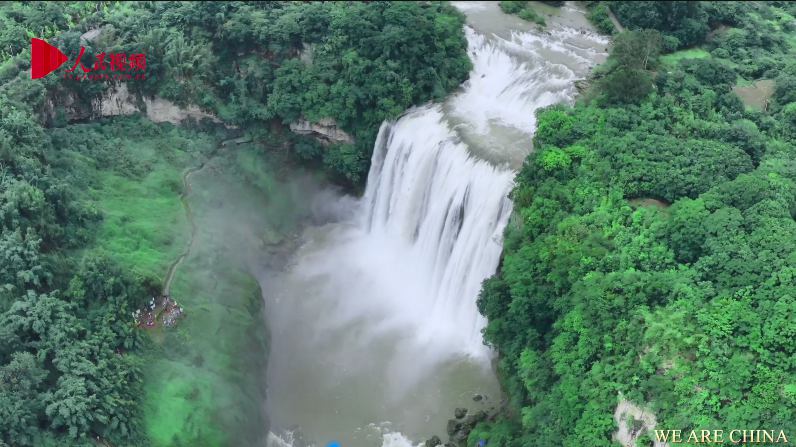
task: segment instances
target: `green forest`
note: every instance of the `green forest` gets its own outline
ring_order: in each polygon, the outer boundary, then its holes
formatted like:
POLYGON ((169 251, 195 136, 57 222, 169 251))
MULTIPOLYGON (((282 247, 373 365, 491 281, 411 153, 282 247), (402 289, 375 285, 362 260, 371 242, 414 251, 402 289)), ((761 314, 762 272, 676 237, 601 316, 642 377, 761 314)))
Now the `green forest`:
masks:
MULTIPOLYGON (((63 50, 73 62, 82 46, 88 58, 102 51, 147 54, 147 80, 127 83, 133 94, 158 95, 182 105, 195 104, 225 121, 262 137, 301 117, 311 120, 330 117, 355 137, 355 143, 334 145, 324 149, 313 139, 284 135, 274 145, 291 149, 283 163, 297 162, 324 170, 330 178, 355 191, 363 186, 375 135, 382 120, 396 117, 410 106, 444 96, 465 80, 470 68, 462 28, 464 17, 444 3, 156 2, 3 3, 0 7, 0 330, 0 446, 169 445, 221 445, 230 433, 219 433, 213 414, 190 415, 179 402, 190 404, 178 381, 155 396, 144 384, 155 367, 187 369, 164 360, 170 355, 134 326, 131 314, 159 294, 167 266, 184 248, 186 225, 179 199, 182 172, 204 160, 229 132, 211 127, 179 128, 135 118, 96 121, 91 123, 70 122, 69 113, 88 109, 111 86, 109 82, 67 82, 54 75, 30 80, 30 37, 43 38, 63 50), (82 34, 100 27, 101 33, 93 42, 81 38, 82 34), (152 399, 162 399, 161 408, 148 409, 152 399), (311 53, 311 61, 302 58, 302 52, 311 53)), ((215 357, 228 369, 228 358, 220 354, 215 357)), ((235 384, 243 380, 236 376, 223 379, 235 384)), ((211 381, 212 372, 196 381, 211 381)), ((240 166, 258 166, 250 159, 240 166)), ((295 210, 274 210, 284 216, 295 210)))
MULTIPOLYGON (((9 4, 3 6, 0 45, 3 62, 2 80, 14 78, 28 67, 30 36, 48 39, 74 58, 82 45, 89 56, 103 51, 147 54, 147 81, 130 83, 131 91, 144 95, 157 95, 180 104, 196 104, 231 125, 247 126, 272 121, 288 123, 302 117, 312 121, 330 117, 357 139, 355 144, 339 144, 323 152, 318 148, 303 147, 297 155, 327 169, 339 181, 357 189, 364 181, 376 133, 383 120, 397 117, 409 106, 445 96, 465 80, 470 69, 462 28, 464 17, 447 4, 437 2, 418 4, 405 3, 197 2, 84 2, 67 4, 9 4), (93 41, 80 41, 82 33, 100 27, 104 31, 93 41)), ((51 89, 72 89, 85 105, 108 89, 106 82, 76 83, 66 86, 49 78, 43 82, 51 89)))
MULTIPOLYGON (((196 370, 200 388, 221 375, 226 384, 250 380, 212 368, 244 369, 209 339, 201 347, 213 353, 201 358, 175 334, 179 349, 170 350, 134 324, 131 315, 161 292, 168 264, 184 250, 188 228, 181 199, 185 171, 205 163, 223 142, 241 135, 217 123, 157 124, 142 117, 69 119, 72 112, 89 110, 111 86, 111 82, 69 82, 56 75, 30 80, 30 38, 44 38, 74 59, 83 46, 88 54, 120 52, 147 54, 147 79, 127 86, 136 97, 159 96, 180 105, 194 104, 226 124, 271 143, 225 161, 250 189, 277 190, 280 164, 306 168, 356 195, 363 190, 379 125, 413 106, 446 98, 465 81, 471 68, 461 13, 444 2, 17 2, 0 4, 0 447, 229 445, 234 434, 224 433, 206 395, 169 387, 157 371, 196 370), (290 122, 329 119, 354 139, 325 146, 286 130, 290 122), (94 41, 80 38, 95 28, 102 31, 94 41), (185 408, 195 402, 204 407, 197 416, 185 408), (176 359, 200 359, 188 367, 176 359)), ((609 60, 596 68, 575 106, 551 106, 539 112, 532 152, 518 174, 499 272, 484 282, 477 305, 488 321, 483 340, 499 353, 498 372, 509 402, 499 415, 470 432, 468 446, 613 446, 614 410, 622 399, 651 410, 660 427, 684 430, 704 428, 777 428, 796 436, 796 124, 796 2, 585 1, 594 28, 613 36, 609 60)), ((222 324, 256 327, 239 309, 257 306, 257 286, 235 266, 225 265, 224 292, 247 296, 222 324)), ((525 2, 500 2, 500 9, 542 26, 546 21, 525 2)), ((287 220, 296 218, 287 203, 272 203, 274 213, 287 220)), ((234 334, 229 349, 264 342, 234 334)), ((201 295, 206 284, 190 285, 184 280, 175 287, 201 295)), ((229 418, 243 418, 248 408, 230 412, 229 418)), ((259 223, 288 233, 276 221, 259 223)), ((648 432, 638 445, 653 445, 648 432)), ((195 278, 208 274, 194 265, 195 278)))
MULTIPOLYGON (((505 236, 504 257, 498 274, 486 281, 477 304, 489 321, 484 338, 500 352, 500 372, 512 404, 506 416, 471 433, 470 443, 487 438, 490 446, 610 446, 616 427, 612 414, 622 398, 654 412, 659 428, 687 430, 709 427, 772 427, 791 433, 796 429, 796 244, 796 88, 796 5, 789 2, 610 2, 593 2, 591 16, 596 22, 610 10, 627 30, 615 33, 610 59, 595 72, 591 88, 574 107, 552 107, 540 112, 533 153, 525 162, 512 195, 516 210, 505 236), (743 103, 736 91, 761 79, 774 80, 773 95, 758 108, 743 103)), ((637 445, 652 445, 653 434, 646 434, 637 445)))

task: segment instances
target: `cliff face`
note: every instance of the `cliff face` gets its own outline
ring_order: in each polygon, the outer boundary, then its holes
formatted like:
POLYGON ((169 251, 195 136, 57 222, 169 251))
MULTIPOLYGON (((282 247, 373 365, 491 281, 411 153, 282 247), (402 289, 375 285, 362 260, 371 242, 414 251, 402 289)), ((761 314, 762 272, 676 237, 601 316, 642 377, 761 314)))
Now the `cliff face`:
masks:
POLYGON ((312 136, 324 144, 339 143, 354 143, 353 137, 338 127, 337 123, 332 118, 324 118, 315 123, 302 119, 290 124, 290 130, 297 134, 308 135, 312 136))
POLYGON ((104 96, 92 102, 92 112, 101 117, 127 115, 131 115, 140 111, 140 105, 134 96, 129 93, 126 84, 121 84, 107 91, 104 96))
POLYGON ((94 100, 88 105, 82 103, 71 93, 56 95, 48 99, 45 105, 44 114, 51 122, 61 110, 66 114, 63 118, 70 122, 93 119, 102 117, 121 116, 143 113, 153 122, 169 122, 177 125, 188 117, 196 120, 207 119, 220 123, 221 121, 213 115, 203 111, 194 105, 190 105, 186 108, 179 106, 168 100, 157 96, 150 98, 139 98, 129 92, 125 83, 120 83, 107 91, 101 97, 94 100))

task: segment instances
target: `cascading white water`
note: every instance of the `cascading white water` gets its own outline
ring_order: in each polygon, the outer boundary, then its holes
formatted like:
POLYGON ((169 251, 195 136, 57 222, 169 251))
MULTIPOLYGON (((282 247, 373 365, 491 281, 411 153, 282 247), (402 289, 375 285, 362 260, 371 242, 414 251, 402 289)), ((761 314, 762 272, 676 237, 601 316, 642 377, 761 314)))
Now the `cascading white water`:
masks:
POLYGON ((575 95, 574 81, 602 57, 606 39, 553 22, 543 34, 513 17, 502 15, 494 4, 464 5, 471 26, 465 30, 473 69, 462 89, 442 104, 427 105, 410 110, 395 122, 383 124, 376 141, 365 196, 354 204, 348 199, 340 205, 352 218, 308 230, 292 267, 280 277, 263 279, 272 334, 268 412, 277 430, 291 430, 320 445, 334 439, 347 446, 398 445, 443 433, 445 421, 455 406, 473 407, 473 392, 497 397, 497 383, 489 367, 490 351, 483 345, 481 331, 485 323, 475 305, 481 282, 496 270, 502 247, 502 233, 511 213, 510 192, 515 171, 531 149, 531 139, 535 126, 534 110, 551 104, 570 101, 575 95), (502 30, 485 31, 482 24, 501 25, 502 30))
POLYGON ((391 278, 383 278, 393 284, 393 293, 386 294, 391 311, 417 327, 415 336, 420 344, 443 346, 446 352, 482 356, 487 353, 480 331, 484 323, 476 308, 475 300, 482 280, 494 272, 501 252, 501 235, 511 211, 511 204, 507 196, 512 184, 513 173, 509 169, 493 166, 470 155, 465 144, 446 123, 440 106, 429 106, 410 112, 396 123, 382 125, 376 146, 363 205, 364 242, 374 247, 391 247, 393 252, 390 258, 364 256, 355 261, 387 273, 391 278), (411 294, 400 285, 411 281, 411 294), (379 266, 381 258, 388 263, 379 266))

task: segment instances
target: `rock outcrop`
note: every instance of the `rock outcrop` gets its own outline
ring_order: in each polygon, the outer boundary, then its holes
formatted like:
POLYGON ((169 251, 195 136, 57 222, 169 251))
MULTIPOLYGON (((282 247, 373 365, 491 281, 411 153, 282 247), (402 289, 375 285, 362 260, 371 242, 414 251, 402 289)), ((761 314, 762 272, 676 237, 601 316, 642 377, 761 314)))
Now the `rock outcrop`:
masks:
POLYGON ((435 435, 425 442, 425 447, 436 447, 442 445, 441 439, 437 436, 435 435))
POLYGON ((218 118, 194 105, 190 105, 185 108, 158 96, 152 97, 139 98, 130 93, 125 83, 121 83, 109 89, 100 97, 92 101, 90 105, 82 104, 71 93, 56 95, 48 100, 46 104, 45 113, 52 121, 58 110, 62 110, 66 115, 66 120, 70 122, 86 120, 102 117, 125 116, 143 112, 152 122, 169 122, 173 124, 178 124, 188 118, 197 120, 209 119, 217 123, 222 123, 218 118))
POLYGON ((96 40, 100 35, 103 29, 99 28, 89 30, 80 36, 81 43, 90 43, 96 40))
MULTIPOLYGON (((620 401, 617 406, 614 413, 614 419, 619 429, 613 435, 613 440, 625 447, 635 447, 639 438, 646 434, 654 435, 654 429, 657 424, 656 416, 651 412, 636 405, 620 397, 620 401)), ((654 441, 653 447, 669 447, 667 442, 654 441)))
POLYGON ((191 118, 196 120, 207 119, 217 123, 221 123, 221 121, 213 115, 203 111, 197 106, 192 104, 185 108, 180 107, 168 100, 156 96, 153 98, 144 98, 144 102, 146 107, 146 114, 148 118, 154 122, 169 122, 175 124, 179 123, 187 118, 191 118))
POLYGON ((466 417, 462 420, 450 419, 447 424, 447 433, 451 442, 457 445, 465 445, 470 431, 480 422, 487 420, 490 416, 484 411, 479 411, 466 417))
POLYGON ((100 98, 93 101, 92 106, 92 111, 97 115, 102 117, 131 115, 140 112, 140 106, 133 95, 129 93, 126 84, 120 84, 115 87, 110 89, 100 98))
POLYGON ((299 134, 312 136, 322 143, 326 144, 337 143, 346 143, 350 144, 354 142, 353 137, 338 127, 337 123, 332 118, 324 118, 315 123, 309 121, 304 119, 299 120, 290 124, 290 130, 295 133, 299 134))

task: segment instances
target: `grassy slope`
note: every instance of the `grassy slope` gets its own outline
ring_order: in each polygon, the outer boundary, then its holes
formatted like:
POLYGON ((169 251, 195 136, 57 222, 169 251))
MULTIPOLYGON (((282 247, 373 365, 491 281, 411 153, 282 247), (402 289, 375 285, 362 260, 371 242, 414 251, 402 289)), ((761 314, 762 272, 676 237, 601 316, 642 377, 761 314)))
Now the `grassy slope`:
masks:
POLYGON ((154 361, 147 399, 146 418, 150 436, 157 446, 261 445, 263 433, 262 403, 265 397, 264 384, 267 339, 262 316, 262 300, 258 283, 253 277, 272 256, 270 250, 296 230, 297 223, 307 212, 303 199, 307 197, 301 175, 290 174, 289 178, 281 179, 266 159, 262 148, 248 144, 226 148, 202 170, 192 177, 192 194, 188 197, 199 229, 193 252, 179 268, 171 294, 186 308, 187 316, 176 329, 162 333, 161 352, 154 361))
MULTIPOLYGON (((233 146, 191 178, 193 192, 189 197, 199 228, 196 246, 177 272, 171 295, 180 302, 187 316, 176 329, 152 330, 153 348, 145 353, 146 375, 143 415, 144 428, 154 446, 189 446, 250 445, 262 432, 262 424, 257 414, 264 397, 264 386, 258 379, 264 375, 266 352, 259 283, 249 273, 250 262, 268 245, 279 241, 285 232, 292 232, 301 213, 293 198, 303 196, 295 183, 278 181, 265 160, 263 148, 252 145, 233 146)), ((91 127, 71 126, 61 130, 74 135, 95 136, 99 142, 120 134, 103 150, 88 142, 80 149, 60 152, 58 160, 80 188, 79 195, 104 217, 96 229, 94 244, 73 255, 77 257, 95 250, 104 251, 141 276, 161 284, 169 265, 183 252, 189 241, 190 227, 180 198, 183 172, 199 164, 218 143, 212 136, 163 125, 152 132, 128 133, 139 124, 153 126, 135 118, 126 118, 91 127)))
POLYGON ((710 57, 710 52, 698 47, 696 48, 691 48, 678 51, 664 55, 660 58, 663 64, 675 66, 680 60, 687 59, 698 59, 710 57))
MULTIPOLYGON (((188 226, 179 196, 182 172, 190 163, 191 153, 181 153, 178 161, 168 162, 153 154, 149 160, 153 162, 152 171, 140 180, 109 172, 100 173, 99 188, 92 192, 98 206, 105 218, 97 234, 97 244, 137 272, 163 280, 168 264, 186 247, 188 226)), ((131 143, 129 147, 131 153, 143 154, 154 152, 154 141, 131 143)))
POLYGON ((227 153, 211 162, 206 169, 192 177, 192 193, 188 199, 193 209, 198 227, 197 241, 191 254, 178 270, 171 294, 186 310, 187 316, 176 329, 158 334, 162 338, 161 352, 154 361, 147 399, 146 420, 150 435, 156 445, 227 445, 235 427, 247 431, 242 437, 255 436, 256 427, 247 426, 246 419, 259 420, 257 405, 264 396, 252 370, 264 370, 264 332, 261 326, 259 285, 248 273, 241 239, 254 235, 250 232, 256 225, 249 225, 248 219, 256 220, 258 213, 243 213, 238 204, 245 203, 248 210, 264 209, 264 203, 237 179, 226 158, 237 155, 227 153))

